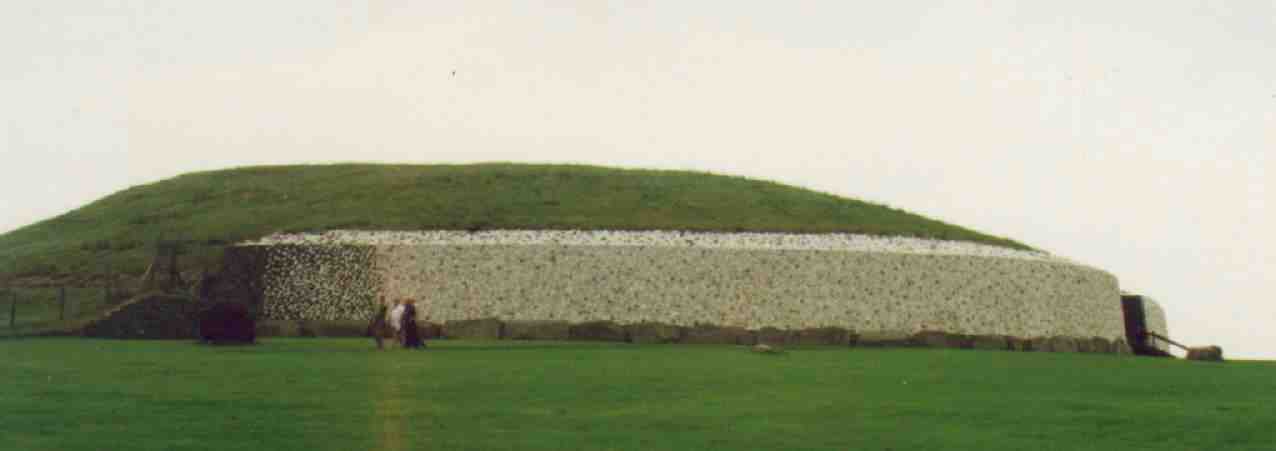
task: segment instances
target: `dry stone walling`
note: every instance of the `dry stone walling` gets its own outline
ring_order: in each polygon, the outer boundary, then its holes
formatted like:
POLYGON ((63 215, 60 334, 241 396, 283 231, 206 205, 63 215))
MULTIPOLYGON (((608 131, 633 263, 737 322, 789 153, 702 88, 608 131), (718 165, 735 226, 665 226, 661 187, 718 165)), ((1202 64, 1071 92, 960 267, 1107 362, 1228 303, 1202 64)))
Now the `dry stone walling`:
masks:
MULTIPOLYGON (((1012 338, 1067 337, 1074 347, 1088 347, 1094 337, 1110 343, 1125 336, 1117 279, 1108 273, 1047 254, 971 243, 840 234, 812 235, 745 233, 711 233, 584 231, 393 232, 334 231, 321 234, 276 235, 228 249, 228 260, 251 254, 262 267, 260 278, 261 317, 267 320, 366 320, 374 304, 406 297, 417 299, 420 310, 434 322, 495 318, 502 321, 609 321, 621 324, 654 323, 681 326, 708 324, 735 329, 790 331, 840 327, 861 336, 907 336, 922 331, 941 331, 949 334, 1007 337, 1005 348, 1017 346, 1012 338)), ((1149 310, 1149 324, 1165 334, 1164 314, 1157 308, 1149 310)), ((981 347, 997 347, 997 343, 983 339, 981 347)))

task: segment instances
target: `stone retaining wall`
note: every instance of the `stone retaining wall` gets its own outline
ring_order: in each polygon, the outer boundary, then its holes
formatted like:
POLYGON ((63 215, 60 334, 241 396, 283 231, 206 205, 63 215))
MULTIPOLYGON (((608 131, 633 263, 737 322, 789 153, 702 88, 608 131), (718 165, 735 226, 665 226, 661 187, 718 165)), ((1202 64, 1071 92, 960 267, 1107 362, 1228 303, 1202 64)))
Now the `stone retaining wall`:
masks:
POLYGON ((262 280, 262 316, 269 320, 366 320, 375 303, 414 297, 423 317, 438 323, 491 317, 504 321, 611 321, 619 324, 656 323, 687 327, 700 323, 744 329, 808 330, 831 326, 857 332, 894 331, 907 334, 928 330, 975 336, 1121 338, 1124 334, 1117 279, 1105 272, 1040 253, 967 243, 842 235, 725 234, 660 232, 332 232, 319 235, 274 236, 227 250, 266 254, 262 280))

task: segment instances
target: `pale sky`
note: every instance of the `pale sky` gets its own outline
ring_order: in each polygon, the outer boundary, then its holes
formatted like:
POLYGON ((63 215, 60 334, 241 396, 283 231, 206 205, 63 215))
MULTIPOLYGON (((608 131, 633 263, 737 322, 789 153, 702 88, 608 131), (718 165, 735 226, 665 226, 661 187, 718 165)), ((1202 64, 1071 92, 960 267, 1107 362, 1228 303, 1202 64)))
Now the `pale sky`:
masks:
POLYGON ((1031 245, 1114 273, 1125 290, 1156 297, 1168 312, 1171 336, 1193 345, 1220 344, 1229 357, 1276 359, 1276 230, 1266 197, 1276 143, 1276 1, 867 2, 819 1, 434 2, 269 1, 0 2, 0 233, 60 214, 121 189, 193 171, 248 165, 349 161, 416 163, 503 161, 572 162, 631 167, 691 169, 764 178, 887 204, 1031 245))

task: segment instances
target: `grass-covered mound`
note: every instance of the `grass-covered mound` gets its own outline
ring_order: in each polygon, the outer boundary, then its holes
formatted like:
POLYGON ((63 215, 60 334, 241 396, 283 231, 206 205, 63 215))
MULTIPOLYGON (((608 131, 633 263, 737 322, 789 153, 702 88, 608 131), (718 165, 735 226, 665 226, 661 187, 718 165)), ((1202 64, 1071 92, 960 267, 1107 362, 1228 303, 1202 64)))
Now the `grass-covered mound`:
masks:
POLYGON ((1275 442, 1276 364, 1253 362, 1212 363, 1093 354, 1023 353, 917 349, 789 348, 781 355, 756 354, 737 346, 678 346, 589 343, 430 341, 428 351, 375 351, 369 339, 267 339, 259 346, 224 348, 197 346, 188 341, 0 340, 0 373, 7 377, 0 399, 0 449, 13 450, 439 450, 543 449, 682 450, 1064 450, 1269 451, 1275 442))
POLYGON ((193 240, 190 250, 196 264, 211 266, 223 245, 279 232, 321 231, 335 229, 397 230, 530 229, 745 231, 820 233, 839 232, 961 240, 1018 248, 1025 245, 888 207, 771 182, 697 172, 638 170, 569 165, 483 164, 471 165, 398 165, 344 164, 339 165, 252 167, 189 174, 120 191, 70 212, 0 236, 0 261, 15 261, 17 266, 0 270, 31 276, 99 272, 108 263, 114 272, 139 275, 150 261, 153 242, 160 236, 193 240))

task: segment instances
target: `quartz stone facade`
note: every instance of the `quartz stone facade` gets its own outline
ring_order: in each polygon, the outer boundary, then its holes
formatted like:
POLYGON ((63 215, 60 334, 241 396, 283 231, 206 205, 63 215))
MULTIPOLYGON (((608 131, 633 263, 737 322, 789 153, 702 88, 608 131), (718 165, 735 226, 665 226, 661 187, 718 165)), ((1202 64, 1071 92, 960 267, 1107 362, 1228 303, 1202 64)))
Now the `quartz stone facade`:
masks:
POLYGON ((708 324, 748 328, 807 329, 831 325, 861 332, 938 330, 952 333, 1028 337, 1054 336, 1120 338, 1124 335, 1117 280, 1109 273, 1045 254, 969 243, 846 235, 795 235, 739 233, 517 231, 511 232, 331 232, 320 235, 281 235, 242 245, 267 248, 263 314, 269 320, 365 320, 376 303, 414 297, 424 317, 436 322, 482 318, 509 320, 613 321, 624 324, 655 322, 679 325, 708 324))
POLYGON ((371 305, 381 301, 381 278, 370 270, 376 263, 376 248, 362 245, 326 245, 322 246, 280 245, 267 247, 264 280, 264 300, 261 307, 263 319, 316 319, 335 320, 368 319, 371 305))

